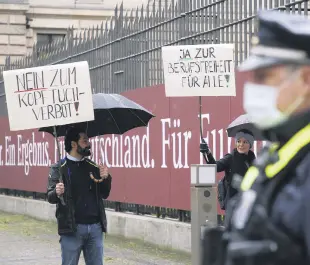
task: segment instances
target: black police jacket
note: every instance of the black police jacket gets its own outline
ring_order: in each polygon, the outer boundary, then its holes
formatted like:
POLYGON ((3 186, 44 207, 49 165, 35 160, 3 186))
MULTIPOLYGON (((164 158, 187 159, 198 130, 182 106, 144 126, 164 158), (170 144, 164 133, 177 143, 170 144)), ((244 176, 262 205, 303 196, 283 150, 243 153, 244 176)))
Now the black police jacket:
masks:
POLYGON ((291 144, 286 153, 283 151, 283 157, 289 169, 282 175, 288 179, 284 180, 281 185, 277 188, 275 196, 270 200, 270 218, 273 224, 290 237, 295 243, 299 245, 303 253, 303 257, 299 264, 310 264, 310 146, 310 111, 306 112, 294 117, 284 124, 271 130, 265 132, 265 137, 271 141, 277 141, 280 146, 291 144), (295 158, 296 163, 292 162, 295 158), (291 163, 291 168, 289 165, 291 163))
MULTIPOLYGON (((296 116, 280 126, 264 132, 266 139, 278 143, 265 148, 258 156, 252 167, 250 167, 241 184, 241 191, 229 206, 231 210, 228 216, 229 224, 226 230, 221 237, 221 246, 217 247, 220 251, 203 265, 219 264, 220 265, 233 264, 244 265, 248 264, 267 265, 277 265, 310 264, 310 154, 310 112, 296 116)), ((210 248, 205 251, 211 253, 210 248)), ((209 234, 220 234, 212 232, 209 234)))
MULTIPOLYGON (((65 159, 51 166, 48 179, 47 196, 48 202, 52 204, 56 204, 56 215, 58 226, 58 235, 67 235, 72 234, 76 232, 75 211, 74 204, 72 196, 72 188, 70 184, 70 180, 68 174, 68 166, 65 159), (66 205, 62 205, 56 193, 56 184, 59 183, 59 174, 62 174, 63 178, 63 182, 65 187, 65 192, 63 196, 66 205)), ((111 188, 111 176, 110 176, 101 183, 96 183, 98 186, 98 190, 96 187, 96 196, 98 204, 100 214, 100 218, 103 232, 107 232, 107 220, 103 200, 108 198, 111 188)), ((93 167, 93 171, 98 176, 100 175, 99 168, 95 163, 88 159, 85 160, 93 167)))

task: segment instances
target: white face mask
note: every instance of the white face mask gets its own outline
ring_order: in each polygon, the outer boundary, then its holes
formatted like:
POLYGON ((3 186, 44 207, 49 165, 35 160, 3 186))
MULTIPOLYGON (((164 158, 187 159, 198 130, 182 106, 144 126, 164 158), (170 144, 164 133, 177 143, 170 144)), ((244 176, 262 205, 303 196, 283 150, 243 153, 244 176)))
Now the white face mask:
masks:
MULTIPOLYGON (((258 84, 250 83, 246 83, 244 87, 243 105, 244 109, 247 113, 252 121, 258 128, 263 129, 267 129, 275 127, 288 120, 289 116, 301 105, 305 98, 300 97, 283 113, 278 110, 277 105, 277 100, 280 89, 270 86, 258 84)), ((296 78, 296 75, 291 76, 296 78)))

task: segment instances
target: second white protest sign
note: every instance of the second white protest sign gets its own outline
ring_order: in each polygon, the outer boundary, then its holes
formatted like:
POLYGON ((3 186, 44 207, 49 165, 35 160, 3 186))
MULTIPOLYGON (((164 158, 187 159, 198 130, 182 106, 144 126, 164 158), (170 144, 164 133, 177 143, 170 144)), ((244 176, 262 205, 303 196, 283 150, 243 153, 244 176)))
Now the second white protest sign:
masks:
POLYGON ((11 131, 30 129, 75 123, 94 120, 94 115, 90 77, 88 63, 85 61, 67 64, 51 65, 39 67, 6 71, 3 72, 4 81, 10 128, 11 131))
POLYGON ((236 96, 234 57, 234 44, 202 44, 200 45, 167 46, 162 48, 162 55, 164 74, 166 96, 169 97, 207 96, 236 96))

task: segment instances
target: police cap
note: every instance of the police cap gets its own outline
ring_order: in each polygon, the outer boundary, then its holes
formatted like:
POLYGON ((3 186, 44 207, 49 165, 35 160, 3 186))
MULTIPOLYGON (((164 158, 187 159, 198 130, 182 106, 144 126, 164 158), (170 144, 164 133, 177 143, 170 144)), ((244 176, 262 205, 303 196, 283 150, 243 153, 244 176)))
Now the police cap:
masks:
POLYGON ((299 64, 301 65, 310 64, 310 20, 305 16, 285 13, 277 11, 261 11, 258 15, 258 34, 252 40, 252 47, 249 58, 242 63, 239 68, 240 71, 249 71, 261 68, 265 68, 282 64, 299 64))

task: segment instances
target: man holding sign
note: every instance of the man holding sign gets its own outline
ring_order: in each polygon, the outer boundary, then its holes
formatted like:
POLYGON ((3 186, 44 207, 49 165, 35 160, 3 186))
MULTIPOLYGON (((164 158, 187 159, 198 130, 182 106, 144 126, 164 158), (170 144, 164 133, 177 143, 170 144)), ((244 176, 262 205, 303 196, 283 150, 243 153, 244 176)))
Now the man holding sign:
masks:
POLYGON ((107 167, 97 165, 86 157, 91 156, 91 148, 89 140, 85 132, 73 128, 67 132, 65 139, 65 147, 67 154, 66 158, 62 160, 57 164, 52 166, 50 171, 48 185, 48 201, 52 204, 57 204, 56 214, 62 254, 62 265, 78 265, 81 251, 82 249, 86 265, 99 265, 103 264, 103 238, 102 233, 107 231, 107 223, 103 200, 108 198, 111 188, 111 176, 108 171, 107 167), (59 165, 63 174, 63 183, 59 183, 59 165), (60 196, 64 196, 66 206, 60 203, 60 196))
POLYGON ((103 202, 110 194, 112 180, 107 167, 99 166, 87 158, 91 153, 91 147, 88 137, 114 133, 118 134, 123 133, 137 127, 146 126, 154 115, 136 103, 122 96, 115 94, 108 95, 103 93, 92 94, 88 63, 85 61, 68 64, 54 65, 7 71, 3 72, 10 125, 12 131, 40 128, 38 131, 50 133, 55 137, 60 161, 56 164, 51 166, 48 182, 47 194, 49 203, 56 204, 56 216, 58 223, 58 231, 60 238, 63 265, 78 265, 80 255, 82 248, 87 265, 103 265, 103 238, 102 233, 107 231, 107 221, 103 202), (65 136, 65 149, 68 154, 64 159, 60 160, 60 149, 57 137, 65 136), (19 119, 25 115, 26 119, 19 119), (85 128, 85 132, 80 128, 85 128))
MULTIPOLYGON (((48 202, 56 205, 56 214, 61 245, 63 265, 78 265, 80 255, 82 248, 87 265, 103 265, 103 239, 102 232, 106 232, 107 225, 103 199, 108 198, 111 188, 111 178, 106 167, 98 166, 86 157, 90 156, 90 145, 87 135, 82 130, 72 129, 67 132, 65 139, 66 150, 68 154, 66 158, 51 166, 48 182, 48 202)), ((54 127, 54 135, 57 139, 57 126, 94 121, 94 110, 88 62, 86 61, 67 64, 52 65, 23 69, 18 69, 3 72, 8 113, 11 131, 15 131, 46 127, 54 127)))

